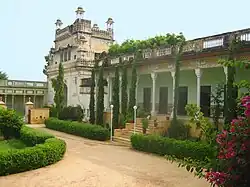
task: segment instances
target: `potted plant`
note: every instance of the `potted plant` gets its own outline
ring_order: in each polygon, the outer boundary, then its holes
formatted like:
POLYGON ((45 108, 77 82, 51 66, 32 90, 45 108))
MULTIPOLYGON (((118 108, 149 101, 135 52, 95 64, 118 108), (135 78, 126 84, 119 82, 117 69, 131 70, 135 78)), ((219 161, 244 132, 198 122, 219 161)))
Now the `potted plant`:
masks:
POLYGON ((143 134, 147 134, 146 133, 148 126, 149 120, 147 118, 143 118, 142 121, 143 134))

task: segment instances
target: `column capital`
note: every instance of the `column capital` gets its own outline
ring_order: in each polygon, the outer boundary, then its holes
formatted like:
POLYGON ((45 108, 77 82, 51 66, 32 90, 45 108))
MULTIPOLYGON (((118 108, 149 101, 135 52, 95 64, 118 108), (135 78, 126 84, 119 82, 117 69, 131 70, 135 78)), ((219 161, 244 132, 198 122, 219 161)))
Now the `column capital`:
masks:
POLYGON ((156 72, 152 72, 151 75, 152 80, 155 81, 157 77, 157 73, 156 72))
POLYGON ((198 68, 196 70, 195 68, 195 73, 197 78, 200 78, 202 75, 202 69, 198 68))

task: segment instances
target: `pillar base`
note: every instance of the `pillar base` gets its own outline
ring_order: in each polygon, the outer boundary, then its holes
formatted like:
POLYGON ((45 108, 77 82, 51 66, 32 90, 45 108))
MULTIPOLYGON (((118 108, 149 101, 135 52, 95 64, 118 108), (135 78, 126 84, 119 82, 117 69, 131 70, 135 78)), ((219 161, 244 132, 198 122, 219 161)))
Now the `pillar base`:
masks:
POLYGON ((155 111, 151 111, 151 117, 155 117, 157 114, 155 111))

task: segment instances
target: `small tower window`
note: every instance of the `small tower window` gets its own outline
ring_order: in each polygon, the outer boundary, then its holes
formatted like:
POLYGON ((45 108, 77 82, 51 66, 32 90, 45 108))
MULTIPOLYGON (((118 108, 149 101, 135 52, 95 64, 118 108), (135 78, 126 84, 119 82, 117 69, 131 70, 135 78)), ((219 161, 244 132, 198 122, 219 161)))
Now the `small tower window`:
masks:
POLYGON ((68 60, 71 60, 71 49, 68 49, 68 60))
POLYGON ((67 51, 65 51, 64 54, 64 61, 67 61, 67 51))

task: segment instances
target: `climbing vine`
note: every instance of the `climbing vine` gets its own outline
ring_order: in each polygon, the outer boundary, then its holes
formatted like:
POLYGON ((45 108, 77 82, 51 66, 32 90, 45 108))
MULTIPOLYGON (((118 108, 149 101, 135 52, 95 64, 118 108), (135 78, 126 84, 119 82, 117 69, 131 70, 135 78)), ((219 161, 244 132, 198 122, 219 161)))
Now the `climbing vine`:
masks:
POLYGON ((99 70, 98 86, 97 99, 97 104, 96 109, 97 107, 96 123, 98 125, 103 125, 103 120, 104 104, 104 87, 103 70, 103 66, 101 66, 99 70))
POLYGON ((219 61, 220 64, 227 68, 227 75, 226 79, 227 81, 226 85, 225 102, 226 103, 224 117, 225 115, 225 122, 224 129, 228 129, 230 123, 233 119, 237 117, 237 110, 236 112, 237 105, 238 89, 236 85, 235 84, 236 68, 239 67, 248 67, 248 61, 244 60, 238 60, 236 56, 239 51, 239 50, 242 45, 242 41, 235 35, 233 35, 230 41, 228 48, 228 54, 227 58, 221 59, 219 61))
POLYGON ((124 66, 122 68, 122 75, 121 90, 121 114, 122 114, 124 118, 126 118, 127 110, 128 101, 127 86, 127 68, 128 67, 124 66))
POLYGON ((92 69, 91 80, 90 98, 89 106, 90 114, 89 122, 92 124, 96 123, 95 122, 95 71, 96 70, 92 69))
POLYGON ((116 67, 115 72, 115 76, 113 84, 113 90, 112 103, 114 107, 113 110, 113 123, 114 129, 118 128, 119 126, 119 110, 120 106, 119 99, 119 83, 120 85, 119 80, 119 67, 116 67))
POLYGON ((120 45, 116 43, 110 46, 109 51, 109 55, 113 57, 116 56, 129 53, 136 53, 141 50, 148 49, 152 49, 156 48, 172 46, 176 39, 180 39, 184 38, 183 34, 181 33, 177 35, 167 33, 169 34, 152 37, 148 39, 144 40, 134 40, 130 39, 125 41, 121 44, 120 45))
POLYGON ((128 112, 129 117, 132 118, 133 114, 133 108, 136 104, 136 94, 137 78, 137 73, 136 69, 135 60, 132 65, 132 74, 131 83, 129 91, 129 97, 128 112))

